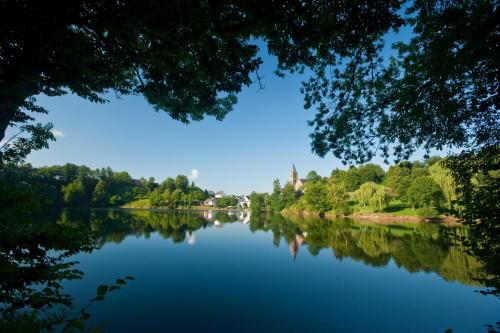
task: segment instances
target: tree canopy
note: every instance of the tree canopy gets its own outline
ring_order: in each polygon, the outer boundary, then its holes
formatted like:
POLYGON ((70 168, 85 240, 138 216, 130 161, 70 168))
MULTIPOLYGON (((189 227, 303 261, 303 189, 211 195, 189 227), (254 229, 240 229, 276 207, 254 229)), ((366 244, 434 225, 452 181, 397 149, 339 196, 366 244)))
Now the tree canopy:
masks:
POLYGON ((318 61, 314 66, 315 75, 304 84, 305 106, 318 108, 315 119, 310 123, 313 127, 313 150, 322 156, 330 152, 348 163, 369 161, 378 152, 386 159, 393 156, 398 160, 408 159, 415 150, 421 147, 428 151, 448 147, 468 147, 472 149, 498 145, 500 137, 499 112, 500 60, 500 21, 497 4, 492 1, 412 1, 403 17, 407 26, 412 29, 412 39, 393 44, 398 55, 385 58, 383 39, 373 39, 369 45, 358 45, 344 62, 324 59, 318 61))
MULTIPOLYGON (((94 102, 105 102, 104 93, 114 92, 118 95, 142 94, 156 111, 166 111, 172 118, 185 122, 202 119, 209 115, 222 120, 236 102, 236 95, 243 86, 259 80, 258 69, 262 61, 257 55, 257 39, 264 40, 270 53, 278 58, 277 72, 281 74, 313 66, 320 59, 332 59, 341 56, 348 56, 361 45, 369 45, 391 27, 396 27, 402 22, 397 13, 401 1, 359 1, 315 3, 291 1, 160 1, 156 0, 134 1, 73 1, 64 5, 27 1, 8 0, 0 2, 0 141, 4 138, 7 126, 20 126, 35 142, 51 140, 50 125, 46 128, 29 127, 35 113, 47 113, 45 109, 37 105, 35 97, 40 94, 56 96, 70 92, 94 102)), ((34 149, 44 148, 39 144, 34 149)))

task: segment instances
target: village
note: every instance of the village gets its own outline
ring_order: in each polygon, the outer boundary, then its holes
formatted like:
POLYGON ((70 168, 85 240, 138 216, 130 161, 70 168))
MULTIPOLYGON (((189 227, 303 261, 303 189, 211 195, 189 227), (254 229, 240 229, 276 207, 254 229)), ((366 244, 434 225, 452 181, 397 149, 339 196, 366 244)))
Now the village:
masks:
POLYGON ((249 197, 245 195, 228 195, 223 191, 214 192, 209 190, 209 198, 203 201, 203 206, 210 207, 225 208, 232 209, 230 208, 239 209, 249 209, 251 204, 249 197))

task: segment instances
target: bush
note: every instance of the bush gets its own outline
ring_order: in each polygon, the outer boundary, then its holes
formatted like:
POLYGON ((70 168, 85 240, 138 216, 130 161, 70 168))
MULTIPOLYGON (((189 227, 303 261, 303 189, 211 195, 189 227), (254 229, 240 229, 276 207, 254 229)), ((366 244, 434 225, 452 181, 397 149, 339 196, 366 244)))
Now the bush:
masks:
POLYGON ((435 208, 431 207, 423 207, 416 210, 418 216, 424 218, 435 218, 439 216, 439 212, 435 208))

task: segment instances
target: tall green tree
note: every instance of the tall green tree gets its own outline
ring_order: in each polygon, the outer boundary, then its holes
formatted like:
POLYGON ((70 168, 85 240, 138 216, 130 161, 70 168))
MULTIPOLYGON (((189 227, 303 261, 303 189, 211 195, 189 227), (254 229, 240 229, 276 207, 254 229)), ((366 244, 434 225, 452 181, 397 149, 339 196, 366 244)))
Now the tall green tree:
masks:
POLYGON ((482 282, 490 289, 486 293, 500 294, 500 226, 498 216, 500 216, 500 155, 498 147, 483 149, 479 154, 464 152, 459 156, 452 157, 444 162, 444 166, 449 168, 456 182, 457 202, 463 208, 460 215, 464 224, 468 227, 469 237, 464 237, 460 239, 468 251, 478 258, 484 271, 485 276, 482 282))
POLYGON ((280 183, 278 179, 273 180, 273 191, 269 197, 269 201, 270 207, 273 212, 279 212, 283 210, 284 206, 282 202, 282 189, 280 183))
POLYGON ((439 186, 431 177, 427 176, 421 176, 413 180, 410 186, 407 191, 407 199, 410 204, 415 208, 422 207, 439 207, 444 199, 443 192, 439 186))
POLYGON ((347 188, 344 182, 327 181, 328 194, 328 198, 332 206, 332 209, 338 212, 344 213, 348 213, 348 204, 349 196, 347 188))
POLYGON ((318 175, 316 171, 312 170, 307 174, 305 179, 306 179, 307 182, 314 182, 320 180, 321 180, 321 176, 318 175))
POLYGON ((250 208, 252 212, 259 213, 267 210, 267 193, 262 193, 252 192, 249 197, 250 201, 250 208))
POLYGON ((188 189, 189 185, 189 181, 186 175, 178 175, 174 180, 174 182, 175 188, 181 191, 186 192, 188 189))
POLYGON ((360 188, 353 193, 354 198, 364 207, 370 207, 371 209, 380 211, 387 207, 389 203, 390 199, 390 194, 388 188, 382 185, 377 184, 373 182, 366 182, 360 186, 360 188))
POLYGON ((373 182, 378 183, 382 182, 383 179, 385 175, 385 173, 381 166, 372 163, 368 163, 360 166, 358 168, 357 174, 358 174, 361 184, 368 182, 373 182))
POLYGON ((302 198, 306 206, 306 210, 313 212, 323 213, 331 210, 333 207, 331 200, 329 198, 329 191, 328 187, 325 182, 316 182, 307 184, 304 194, 302 198))
POLYGON ((451 173, 450 170, 442 166, 441 162, 437 162, 429 167, 429 172, 431 177, 440 187, 443 193, 446 204, 449 210, 453 210, 455 202, 457 198, 456 193, 456 185, 451 173))
POLYGON ((387 174, 384 181, 384 184, 393 189, 395 193, 402 201, 406 201, 406 193, 412 181, 411 172, 411 164, 407 162, 405 163, 401 163, 397 165, 389 167, 387 174))
POLYGON ((86 203, 85 198, 86 200, 86 191, 82 181, 80 180, 75 180, 62 188, 63 195, 65 203, 69 205, 76 206, 85 205, 86 203))
POLYGON ((101 179, 97 182, 97 183, 93 191, 92 196, 92 204, 98 206, 105 206, 109 204, 109 197, 108 186, 105 180, 101 179))
POLYGON ((287 208, 291 206, 296 203, 299 198, 299 192, 297 192, 293 186, 289 183, 287 183, 287 184, 282 190, 282 199, 281 197, 283 208, 287 208))

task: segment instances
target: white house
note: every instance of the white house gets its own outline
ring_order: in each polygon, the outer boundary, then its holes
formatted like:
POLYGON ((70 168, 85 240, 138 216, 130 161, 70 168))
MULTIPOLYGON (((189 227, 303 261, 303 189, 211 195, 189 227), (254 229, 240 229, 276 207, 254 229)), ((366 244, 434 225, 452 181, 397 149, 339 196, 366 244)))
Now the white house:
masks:
POLYGON ((249 197, 244 195, 237 197, 238 201, 237 207, 240 208, 249 208, 251 203, 249 197))
POLYGON ((208 198, 210 199, 206 199, 203 203, 204 206, 208 206, 215 207, 217 202, 217 199, 215 198, 208 198))

